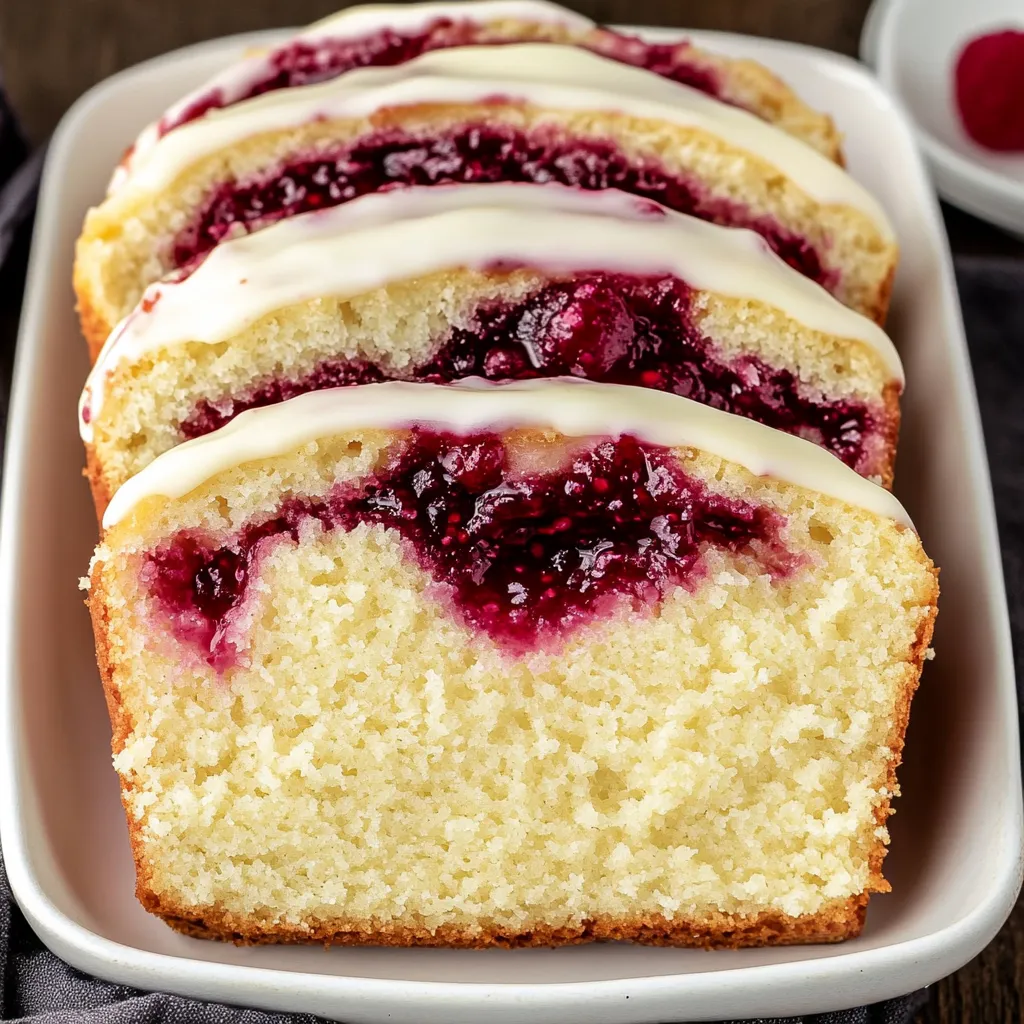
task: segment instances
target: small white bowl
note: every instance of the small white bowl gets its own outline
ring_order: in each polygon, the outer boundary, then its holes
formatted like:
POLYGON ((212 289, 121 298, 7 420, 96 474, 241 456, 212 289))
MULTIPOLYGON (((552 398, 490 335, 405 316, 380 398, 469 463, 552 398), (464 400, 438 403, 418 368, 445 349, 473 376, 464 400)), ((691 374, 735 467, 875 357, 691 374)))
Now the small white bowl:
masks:
POLYGON ((1008 28, 1024 29, 1024 2, 1014 0, 875 0, 865 22, 860 44, 861 58, 875 69, 883 85, 903 107, 911 119, 939 194, 954 205, 1018 235, 1024 235, 1024 155, 991 152, 973 142, 962 127, 954 99, 954 67, 964 43, 979 35, 1008 28))

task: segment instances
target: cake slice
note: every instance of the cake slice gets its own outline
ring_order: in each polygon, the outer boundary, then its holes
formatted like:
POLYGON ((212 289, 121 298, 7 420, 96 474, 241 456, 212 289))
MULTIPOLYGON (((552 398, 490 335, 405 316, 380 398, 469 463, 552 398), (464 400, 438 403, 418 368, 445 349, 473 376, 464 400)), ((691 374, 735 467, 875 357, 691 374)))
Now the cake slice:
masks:
POLYGON ((89 340, 103 339, 140 298, 145 286, 173 270, 191 267, 219 242, 300 213, 336 206, 368 192, 420 184, 502 182, 562 183, 589 190, 618 188, 718 224, 750 228, 762 235, 787 262, 872 319, 884 320, 897 251, 889 222, 876 201, 841 168, 808 145, 752 115, 677 83, 578 48, 543 44, 512 44, 435 50, 399 66, 357 70, 320 85, 280 90, 212 112, 165 135, 135 161, 126 181, 87 217, 77 248, 75 282, 83 328, 89 340))
POLYGON ((885 332, 782 263, 754 233, 715 226, 614 191, 588 193, 553 185, 481 185, 406 189, 369 195, 344 206, 292 218, 252 235, 224 242, 187 278, 151 285, 137 310, 111 335, 83 391, 80 425, 89 455, 89 472, 99 510, 122 483, 171 446, 221 426, 243 410, 323 388, 391 379, 449 382, 469 375, 499 380, 569 375, 671 391, 815 440, 866 476, 891 484, 903 380, 899 358, 885 332))
POLYGON ((248 54, 178 101, 140 135, 114 180, 115 187, 128 175, 132 161, 165 134, 210 112, 274 90, 323 82, 360 67, 397 65, 432 50, 469 45, 497 45, 518 42, 547 42, 579 46, 609 58, 659 74, 747 110, 797 136, 841 163, 840 139, 829 117, 805 105, 787 85, 758 63, 710 53, 689 42, 653 43, 600 26, 576 12, 543 0, 462 0, 455 2, 408 3, 350 7, 312 25, 272 49, 248 54))
POLYGON ((415 945, 555 945, 601 939, 704 946, 833 941, 859 933, 870 893, 887 889, 881 870, 905 727, 935 618, 936 574, 899 502, 811 443, 675 396, 612 384, 533 382, 472 388, 393 382, 310 394, 241 415, 223 429, 166 452, 115 494, 91 569, 89 600, 143 905, 185 933, 242 941, 415 945))

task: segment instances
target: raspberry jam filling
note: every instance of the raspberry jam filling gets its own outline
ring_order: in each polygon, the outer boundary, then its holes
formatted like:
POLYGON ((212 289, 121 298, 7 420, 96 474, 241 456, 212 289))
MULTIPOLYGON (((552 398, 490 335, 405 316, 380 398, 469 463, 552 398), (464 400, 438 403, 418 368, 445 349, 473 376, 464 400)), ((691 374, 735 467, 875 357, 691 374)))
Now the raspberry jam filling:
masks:
MULTIPOLYGON (((439 17, 418 34, 404 35, 387 28, 357 39, 322 39, 314 41, 297 40, 271 53, 262 72, 252 79, 239 94, 228 98, 219 87, 203 93, 175 116, 163 118, 157 127, 160 135, 216 109, 280 89, 324 82, 351 70, 369 66, 392 66, 402 64, 427 52, 457 46, 510 43, 526 40, 488 38, 487 28, 467 21, 458 22, 439 17)), ((649 44, 638 38, 604 30, 589 41, 586 48, 619 62, 646 69, 714 96, 720 97, 720 81, 716 74, 687 58, 688 44, 649 44)))
POLYGON ((790 371, 773 367, 751 355, 727 362, 692 320, 690 289, 678 279, 596 273, 546 286, 519 304, 496 304, 477 310, 472 328, 455 328, 428 362, 399 374, 369 362, 335 360, 323 362, 310 374, 296 380, 274 380, 247 394, 199 404, 180 430, 189 439, 218 429, 245 409, 269 405, 313 390, 399 378, 445 383, 472 375, 497 380, 573 375, 597 381, 632 385, 672 392, 812 440, 868 476, 875 468, 864 465, 867 443, 880 426, 865 403, 810 396, 790 371))
POLYGON ((244 411, 276 404, 312 391, 380 382, 391 379, 399 379, 397 375, 387 373, 375 364, 362 361, 333 360, 320 363, 312 373, 296 380, 274 379, 243 396, 231 396, 215 402, 204 400, 198 404, 191 416, 180 427, 182 435, 188 440, 213 432, 223 426, 244 411))
POLYGON ((247 526, 228 544, 215 548, 186 533, 148 555, 142 576, 180 639, 196 645, 210 665, 221 670, 238 662, 236 618, 268 544, 282 539, 297 542, 304 525, 313 519, 327 529, 350 530, 362 522, 398 530, 410 554, 443 590, 458 618, 513 654, 539 648, 608 613, 623 600, 651 608, 676 587, 695 588, 703 574, 701 552, 709 547, 750 554, 779 578, 803 564, 779 540, 785 519, 767 508, 712 493, 704 484, 687 475, 669 450, 625 436, 569 452, 559 469, 541 473, 517 473, 503 438, 492 433, 461 436, 418 429, 377 475, 337 487, 325 498, 288 499, 273 518, 247 526))
POLYGON ((954 83, 957 106, 965 132, 980 145, 997 152, 1024 152, 1024 112, 1021 101, 1024 96, 1024 31, 1009 29, 975 37, 962 49, 956 61, 954 83))
POLYGON ((338 205, 365 194, 400 186, 487 182, 558 183, 588 190, 617 189, 661 203, 670 208, 718 224, 755 230, 790 266, 829 289, 838 284, 835 272, 826 270, 812 245, 767 216, 756 216, 739 203, 712 196, 696 181, 668 173, 653 162, 641 165, 629 158, 613 143, 575 139, 548 131, 523 132, 506 126, 464 126, 426 139, 396 129, 367 136, 343 151, 296 160, 252 180, 223 182, 213 193, 197 217, 173 242, 171 257, 175 267, 184 267, 240 229, 254 230, 293 215, 338 205))

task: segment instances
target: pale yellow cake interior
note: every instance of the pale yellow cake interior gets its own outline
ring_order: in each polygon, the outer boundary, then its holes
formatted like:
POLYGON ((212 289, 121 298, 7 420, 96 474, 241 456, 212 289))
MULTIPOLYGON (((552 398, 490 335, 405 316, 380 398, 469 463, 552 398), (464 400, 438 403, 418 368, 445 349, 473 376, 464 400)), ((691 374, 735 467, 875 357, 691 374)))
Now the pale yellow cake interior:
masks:
POLYGON ((237 635, 248 662, 219 676, 172 638, 140 578, 140 555, 181 529, 201 529, 215 539, 271 514, 285 494, 324 494, 330 481, 366 475, 394 435, 377 432, 313 443, 298 453, 230 471, 177 502, 150 499, 108 534, 94 565, 91 600, 105 604, 107 656, 129 730, 115 758, 140 856, 140 888, 167 912, 307 931, 350 927, 378 932, 459 927, 469 934, 661 915, 669 921, 768 912, 807 916, 885 884, 870 865, 886 840, 887 777, 903 738, 897 723, 914 689, 933 614, 934 574, 914 531, 825 497, 750 474, 711 456, 681 451, 689 471, 722 493, 771 506, 786 517, 785 546, 806 560, 791 577, 773 580, 756 558, 708 550, 703 581, 647 611, 622 610, 571 635, 562 651, 512 658, 461 624, 392 531, 376 526, 326 533, 316 525, 267 554, 237 635))

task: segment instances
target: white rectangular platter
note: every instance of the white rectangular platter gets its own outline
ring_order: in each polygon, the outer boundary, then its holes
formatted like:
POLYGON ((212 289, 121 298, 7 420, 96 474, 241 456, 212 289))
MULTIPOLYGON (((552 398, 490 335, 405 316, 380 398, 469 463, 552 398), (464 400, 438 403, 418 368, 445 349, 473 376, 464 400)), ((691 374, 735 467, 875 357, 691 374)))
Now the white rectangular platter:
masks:
POLYGON ((134 873, 109 750, 109 727, 77 578, 85 573, 97 532, 85 483, 74 408, 87 367, 70 286, 73 245, 87 207, 101 197, 111 168, 139 129, 175 99, 263 37, 234 38, 182 50, 115 76, 86 95, 66 115, 52 142, 43 182, 19 343, 0 536, 0 828, 10 884, 26 916, 48 946, 80 969, 123 983, 264 1008, 310 1012, 351 1022, 543 1022, 603 1024, 786 1015, 852 1006, 889 997, 937 980, 972 958, 993 937, 1013 905, 1021 881, 1022 825, 1017 713, 1007 616, 987 465, 951 266, 938 209, 905 120, 866 71, 848 59, 796 46, 735 36, 695 34, 700 43, 771 65, 811 102, 832 114, 845 134, 850 169, 885 203, 903 248, 890 325, 908 376, 897 486, 943 574, 936 652, 914 705, 887 873, 895 891, 872 900, 864 935, 846 944, 712 953, 611 944, 556 950, 486 951, 240 947, 183 938, 146 914, 134 900, 134 873))

